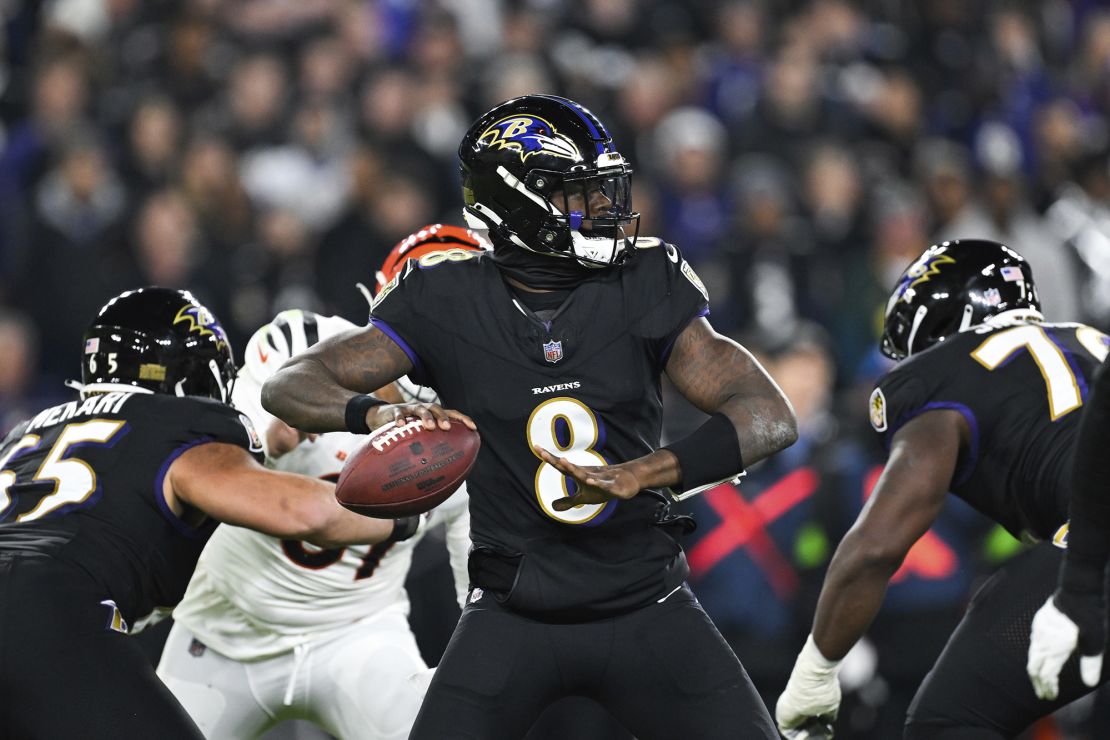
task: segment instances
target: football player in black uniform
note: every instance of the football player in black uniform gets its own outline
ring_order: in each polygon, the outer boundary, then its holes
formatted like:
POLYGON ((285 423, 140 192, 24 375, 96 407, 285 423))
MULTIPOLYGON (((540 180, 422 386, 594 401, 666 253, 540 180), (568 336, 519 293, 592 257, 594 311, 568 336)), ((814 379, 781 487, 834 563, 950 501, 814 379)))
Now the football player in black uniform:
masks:
MULTIPOLYGON (((530 95, 499 104, 471 126, 460 147, 466 213, 472 226, 488 227, 493 253, 441 252, 414 261, 376 297, 369 328, 321 344, 288 364, 264 387, 263 405, 292 425, 307 431, 348 429, 363 432, 404 414, 363 395, 404 374, 436 389, 445 404, 473 416, 484 441, 468 483, 472 520, 471 595, 410 736, 418 739, 521 738, 546 705, 565 695, 582 694, 600 702, 640 739, 776 737, 773 722, 736 658, 684 583, 689 570, 678 539, 690 521, 670 514, 664 487, 687 491, 735 477, 749 464, 791 444, 797 434, 792 410, 779 389, 745 350, 711 330, 704 286, 675 247, 635 235, 638 216, 630 210, 629 169, 599 119, 576 103, 556 96, 530 95), (664 371, 687 398, 712 416, 700 430, 660 450, 661 376, 664 371)), ((429 406, 422 415, 427 425, 448 423, 445 410, 429 406)))
POLYGON ((1086 686, 1097 687, 1101 678, 1107 631, 1106 590, 1107 563, 1110 558, 1110 504, 1106 496, 1106 481, 1110 479, 1110 383, 1109 363, 1105 361, 1092 381, 1075 442, 1066 551, 1057 589, 1038 610, 1032 622, 1027 670, 1037 695, 1043 699, 1057 699, 1061 672, 1073 654, 1078 654, 1080 676, 1086 686))
POLYGON ((1087 692, 1074 665, 1062 674, 1059 693, 1052 702, 1037 698, 1025 672, 1032 615, 1054 591, 1067 539, 1071 459, 1083 407, 1094 372, 1107 353, 1107 336, 1081 324, 1044 323, 1030 267, 1018 254, 996 242, 963 239, 929 247, 903 274, 888 303, 882 345, 883 354, 901 361, 879 382, 870 399, 870 420, 891 449, 886 467, 860 517, 838 547, 827 574, 810 635, 775 712, 786 737, 805 737, 799 728, 818 717, 831 722, 839 706, 838 664, 875 618, 888 582, 913 544, 928 530, 950 490, 1015 535, 1041 543, 1009 561, 980 589, 910 706, 905 738, 979 739, 1013 737, 1038 718, 1087 692))
POLYGON ((46 409, 14 430, 0 447, 0 736, 5 740, 56 740, 62 738, 203 738, 197 728, 155 674, 139 643, 126 637, 180 600, 203 546, 219 520, 284 537, 305 539, 324 547, 379 541, 408 532, 412 526, 361 517, 338 506, 331 483, 267 470, 255 461, 262 444, 247 419, 227 404, 235 368, 224 331, 209 311, 186 292, 148 287, 122 294, 103 307, 85 335, 81 399, 46 409))

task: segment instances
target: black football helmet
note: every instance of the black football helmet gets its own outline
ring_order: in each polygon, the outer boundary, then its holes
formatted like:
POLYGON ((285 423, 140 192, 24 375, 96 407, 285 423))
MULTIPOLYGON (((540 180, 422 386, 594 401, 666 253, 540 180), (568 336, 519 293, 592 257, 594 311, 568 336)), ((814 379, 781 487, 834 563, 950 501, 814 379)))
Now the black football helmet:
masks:
POLYGON ((187 291, 150 287, 123 292, 103 306, 85 333, 82 366, 82 380, 85 392, 112 389, 121 385, 142 388, 153 392, 182 396, 202 396, 228 403, 235 372, 232 351, 225 332, 213 314, 187 291))
POLYGON ((631 210, 631 167, 615 149, 610 135, 599 119, 579 104, 555 95, 530 94, 503 102, 480 117, 466 133, 459 148, 466 218, 471 227, 488 229, 495 244, 502 240, 540 254, 573 259, 592 268, 622 263, 635 241, 640 215, 631 210))
POLYGON ((1039 301, 1030 266, 1023 257, 1005 245, 989 240, 970 239, 947 241, 930 247, 904 271, 888 301, 880 350, 888 357, 899 360, 925 349, 950 336, 1005 313, 1016 319, 1042 319, 1039 309, 1039 301))

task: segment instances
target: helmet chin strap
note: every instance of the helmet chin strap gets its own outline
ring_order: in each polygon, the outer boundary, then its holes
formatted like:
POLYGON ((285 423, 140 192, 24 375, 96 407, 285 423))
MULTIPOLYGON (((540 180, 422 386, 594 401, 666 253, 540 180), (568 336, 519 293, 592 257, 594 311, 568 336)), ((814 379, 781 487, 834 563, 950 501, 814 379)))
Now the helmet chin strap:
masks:
POLYGON ((468 228, 476 230, 488 230, 501 223, 501 219, 494 213, 479 203, 476 203, 472 206, 463 206, 463 219, 468 228))
POLYGON ((214 377, 220 392, 221 401, 226 403, 229 398, 229 389, 225 387, 224 382, 215 359, 210 359, 208 365, 208 366, 214 377))
POLYGON ((483 230, 492 235, 500 231, 501 236, 509 240, 514 245, 530 252, 541 253, 530 247, 514 233, 506 227, 503 227, 503 220, 491 209, 477 202, 470 206, 464 206, 464 220, 469 228, 483 230))
POLYGON ((913 348, 914 340, 922 322, 928 313, 928 308, 922 304, 915 314, 907 340, 906 357, 913 355, 913 348))
POLYGON ((958 332, 963 332, 972 326, 972 318, 974 311, 974 306, 969 303, 964 306, 958 332))

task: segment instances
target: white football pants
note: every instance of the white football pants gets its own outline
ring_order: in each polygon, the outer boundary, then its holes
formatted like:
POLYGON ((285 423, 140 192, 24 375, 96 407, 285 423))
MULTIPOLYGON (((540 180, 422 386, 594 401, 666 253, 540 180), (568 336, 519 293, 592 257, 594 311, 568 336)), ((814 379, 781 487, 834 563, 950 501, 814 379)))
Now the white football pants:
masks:
POLYGON ((258 736, 274 725, 288 719, 308 719, 341 740, 406 740, 434 671, 423 662, 405 616, 387 613, 353 624, 350 628, 301 645, 294 651, 258 661, 242 662, 227 658, 206 645, 202 650, 190 631, 176 622, 168 636, 157 672, 209 740, 247 740, 258 736))

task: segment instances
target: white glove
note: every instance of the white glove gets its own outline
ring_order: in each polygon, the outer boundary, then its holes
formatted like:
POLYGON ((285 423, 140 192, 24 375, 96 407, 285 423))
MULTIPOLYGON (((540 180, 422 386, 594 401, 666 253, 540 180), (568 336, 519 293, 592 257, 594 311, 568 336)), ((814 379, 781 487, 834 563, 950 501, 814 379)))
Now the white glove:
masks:
MULTIPOLYGON (((1079 640, 1079 626, 1056 606, 1053 595, 1036 613, 1032 622, 1030 646, 1028 651, 1027 670, 1037 696, 1042 699, 1055 700, 1059 692, 1059 675, 1064 664, 1077 648, 1079 640)), ((1102 667, 1102 654, 1081 656, 1079 662, 1081 679, 1086 686, 1095 687, 1100 679, 1102 667)))
POLYGON ((823 734, 815 728, 812 720, 817 719, 827 726, 836 718, 841 700, 841 691, 837 675, 841 661, 830 661, 823 656, 810 634, 798 657, 786 687, 776 704, 776 721, 781 732, 790 740, 804 740, 808 738, 831 737, 831 732, 823 734))

